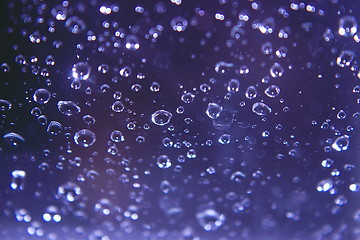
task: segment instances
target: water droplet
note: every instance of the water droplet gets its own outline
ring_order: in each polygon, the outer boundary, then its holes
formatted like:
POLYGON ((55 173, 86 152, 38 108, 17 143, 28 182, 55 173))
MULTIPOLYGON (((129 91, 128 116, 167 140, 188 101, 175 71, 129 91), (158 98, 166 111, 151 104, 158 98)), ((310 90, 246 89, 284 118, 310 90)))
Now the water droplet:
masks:
POLYGON ((55 121, 51 121, 48 126, 47 128, 47 132, 53 135, 57 135, 61 132, 62 128, 62 126, 59 122, 55 121))
POLYGON ((241 183, 244 178, 246 178, 246 176, 243 172, 239 171, 237 171, 233 173, 230 178, 231 180, 237 182, 237 183, 241 183))
POLYGON ((60 214, 59 209, 55 206, 48 206, 44 214, 43 215, 43 220, 46 222, 60 222, 62 218, 60 214))
POLYGON ((265 93, 268 97, 273 98, 279 95, 280 93, 280 88, 278 86, 274 85, 270 85, 270 86, 266 88, 264 92, 265 92, 265 93))
POLYGON ((189 104, 189 103, 193 102, 193 101, 195 97, 196 96, 192 93, 190 92, 186 92, 188 93, 184 93, 181 97, 181 100, 185 103, 189 104))
POLYGON ((85 147, 89 147, 93 145, 95 143, 96 139, 96 134, 91 131, 87 129, 82 129, 75 133, 74 138, 75 143, 80 146, 85 147))
POLYGON ((282 76, 284 72, 284 68, 278 63, 274 63, 270 69, 270 75, 274 78, 278 78, 282 76))
POLYGON ((166 169, 170 167, 171 167, 172 164, 170 160, 167 155, 162 155, 157 158, 157 163, 158 167, 162 169, 166 169))
POLYGON ((123 111, 125 107, 122 102, 118 101, 116 101, 112 104, 111 108, 113 111, 118 113, 123 111))
POLYGON ((81 80, 87 80, 89 77, 91 72, 91 68, 87 62, 79 62, 75 64, 74 64, 72 68, 72 74, 73 78, 81 80))
POLYGON ((237 79, 232 79, 228 82, 227 91, 232 93, 234 92, 238 92, 239 90, 240 83, 239 82, 237 79))
POLYGON ((216 73, 224 74, 230 70, 234 65, 233 63, 228 63, 223 61, 219 61, 221 62, 216 63, 215 68, 216 73))
POLYGON ((268 55, 272 53, 273 52, 273 48, 272 43, 268 42, 264 42, 266 43, 262 44, 261 49, 262 53, 268 55))
POLYGON ((63 114, 67 116, 71 116, 79 114, 81 111, 81 109, 77 104, 72 101, 60 101, 57 103, 57 107, 59 111, 63 114))
POLYGON ((262 21, 259 27, 260 32, 264 34, 269 34, 273 33, 275 25, 275 21, 274 18, 270 17, 266 18, 263 22, 262 21))
POLYGON ((40 104, 44 104, 48 103, 51 97, 51 93, 48 90, 44 89, 38 89, 34 92, 33 97, 33 98, 35 102, 40 104))
POLYGON ((155 124, 159 126, 163 126, 169 123, 172 117, 172 114, 169 112, 165 110, 158 110, 152 114, 151 117, 151 121, 155 124))
POLYGON ((3 136, 4 140, 11 145, 15 147, 17 147, 24 143, 25 141, 25 139, 20 135, 16 133, 12 132, 10 133, 8 133, 3 136))
POLYGON ((333 180, 329 179, 325 179, 321 181, 317 184, 317 191, 322 192, 326 192, 333 188, 333 180))
POLYGON ((12 104, 8 101, 3 99, 0 99, 0 111, 6 111, 11 109, 12 108, 12 104))
POLYGON ((351 63, 354 58, 355 54, 353 51, 347 50, 345 50, 340 53, 336 60, 336 64, 340 67, 346 67, 350 66, 351 63))
POLYGON ((60 20, 65 20, 67 16, 67 8, 66 8, 61 5, 56 5, 51 11, 51 13, 57 20, 62 21, 60 20))
POLYGON ((20 191, 24 190, 25 182, 26 172, 22 170, 14 170, 11 174, 12 178, 10 186, 13 190, 20 190, 20 191))
POLYGON ((216 103, 209 103, 206 111, 207 116, 212 119, 215 119, 219 117, 221 112, 222 112, 223 108, 223 107, 216 103))
POLYGON ((218 140, 219 143, 224 144, 229 144, 231 140, 231 136, 228 134, 222 134, 218 140))
POLYGON ((132 69, 128 66, 124 66, 119 72, 120 76, 127 78, 127 77, 131 76, 132 72, 132 69))
POLYGON ((337 113, 337 118, 341 120, 345 119, 346 117, 347 116, 345 111, 341 110, 337 113))
POLYGON ((248 99, 252 99, 256 98, 257 94, 257 91, 255 87, 253 86, 249 86, 246 91, 245 95, 248 99))
POLYGON ((185 18, 181 17, 176 17, 172 19, 170 23, 171 26, 174 31, 181 32, 185 31, 188 25, 188 21, 185 18))
POLYGON ((90 115, 84 115, 83 117, 83 121, 86 123, 84 124, 91 125, 95 124, 96 121, 95 118, 90 115))
POLYGON ((112 132, 110 137, 112 141, 116 142, 120 142, 125 140, 124 136, 123 136, 122 132, 119 131, 119 130, 116 130, 112 131, 112 132))
POLYGON ((357 32, 357 23, 355 17, 351 16, 345 16, 339 19, 339 27, 338 31, 339 35, 347 37, 352 36, 357 32))
POLYGON ((125 45, 126 49, 134 51, 139 49, 140 47, 140 43, 137 37, 138 36, 132 35, 128 35, 126 38, 126 43, 125 45))
POLYGON ((58 193, 59 197, 65 201, 69 202, 73 202, 79 198, 82 193, 82 189, 75 183, 71 182, 67 182, 58 187, 58 193))
POLYGON ((336 139, 332 145, 332 148, 336 150, 337 151, 346 151, 348 149, 349 143, 349 136, 347 135, 343 135, 345 136, 341 136, 336 139))
POLYGON ((224 224, 225 220, 225 215, 221 214, 215 210, 213 209, 206 209, 202 211, 201 211, 196 214, 196 218, 197 218, 199 224, 203 227, 205 231, 214 231, 216 230, 224 224))
POLYGON ((76 16, 72 16, 65 22, 65 26, 68 30, 74 34, 78 34, 84 32, 86 29, 86 25, 84 21, 78 17, 76 16))
POLYGON ((271 111, 272 111, 270 107, 263 103, 259 102, 255 103, 254 103, 252 107, 252 111, 258 115, 263 116, 271 113, 271 111))
POLYGON ((332 165, 334 161, 330 159, 326 159, 322 161, 321 165, 325 168, 330 168, 332 165))

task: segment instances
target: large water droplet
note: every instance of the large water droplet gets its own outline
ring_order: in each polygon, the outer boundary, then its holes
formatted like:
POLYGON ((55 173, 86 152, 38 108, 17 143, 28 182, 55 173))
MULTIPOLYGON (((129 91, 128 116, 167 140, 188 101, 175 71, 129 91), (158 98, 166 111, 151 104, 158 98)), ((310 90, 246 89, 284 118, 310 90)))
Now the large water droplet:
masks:
POLYGON ((348 149, 349 143, 349 136, 347 135, 343 135, 345 136, 341 136, 336 139, 332 145, 332 148, 336 150, 337 151, 346 151, 348 149))
POLYGON ((59 101, 57 105, 59 111, 63 114, 67 116, 72 116, 80 113, 81 112, 81 108, 75 103, 72 101, 59 101))
POLYGON ((159 126, 163 126, 169 123, 172 117, 172 114, 169 112, 165 110, 158 110, 151 115, 151 119, 153 123, 159 126))
POLYGON ((271 109, 269 106, 263 103, 259 102, 255 103, 254 103, 252 107, 252 111, 258 115, 263 116, 271 113, 272 110, 271 109))
POLYGON ((48 90, 44 89, 38 89, 34 92, 33 97, 33 98, 35 102, 40 104, 44 104, 48 103, 51 97, 51 93, 48 90))
POLYGON ((216 103, 209 103, 206 111, 207 116, 212 119, 215 119, 219 117, 221 112, 222 112, 223 108, 223 107, 216 103))
POLYGON ((74 138, 75 143, 80 146, 85 147, 89 147, 95 143, 96 139, 96 134, 91 131, 87 129, 83 129, 75 133, 74 138))

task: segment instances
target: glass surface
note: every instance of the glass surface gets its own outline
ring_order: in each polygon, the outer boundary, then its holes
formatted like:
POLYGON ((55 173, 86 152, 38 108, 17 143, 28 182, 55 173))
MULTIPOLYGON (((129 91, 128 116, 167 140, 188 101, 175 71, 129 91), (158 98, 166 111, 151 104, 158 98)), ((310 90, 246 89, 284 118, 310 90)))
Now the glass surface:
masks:
POLYGON ((360 1, 344 0, 293 1, 281 0, 177 0, 109 1, 5 0, 1 2, 0 29, 0 240, 40 239, 59 240, 157 239, 230 240, 360 239, 359 122, 360 118, 359 23, 360 1))

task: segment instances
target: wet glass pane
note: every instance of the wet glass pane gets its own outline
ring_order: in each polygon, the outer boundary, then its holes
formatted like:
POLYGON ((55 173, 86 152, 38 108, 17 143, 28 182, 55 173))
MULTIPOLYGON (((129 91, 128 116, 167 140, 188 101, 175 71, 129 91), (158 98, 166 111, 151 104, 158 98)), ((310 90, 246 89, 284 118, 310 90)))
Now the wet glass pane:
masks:
POLYGON ((360 118, 359 20, 360 2, 349 0, 288 1, 283 0, 157 0, 111 1, 5 0, 1 2, 0 31, 0 239, 98 240, 121 239, 209 240, 335 239, 360 239, 360 140, 359 136, 360 118))

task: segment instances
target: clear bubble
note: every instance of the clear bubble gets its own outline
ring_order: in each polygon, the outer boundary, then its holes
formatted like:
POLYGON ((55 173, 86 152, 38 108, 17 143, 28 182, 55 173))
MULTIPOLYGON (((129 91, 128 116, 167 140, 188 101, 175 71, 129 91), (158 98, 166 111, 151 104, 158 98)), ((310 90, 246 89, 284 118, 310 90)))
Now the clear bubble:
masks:
POLYGON ((270 75, 274 78, 278 78, 282 76, 284 72, 284 68, 278 63, 274 63, 270 69, 270 75))
POLYGON ((25 141, 25 139, 20 135, 16 133, 12 132, 10 133, 8 133, 3 136, 3 137, 5 141, 6 142, 11 145, 15 147, 17 147, 24 143, 25 141))
POLYGON ((0 111, 6 111, 11 109, 12 108, 12 104, 8 101, 3 99, 0 99, 0 111))
POLYGON ((166 155, 162 155, 157 158, 157 163, 158 167, 162 169, 166 169, 170 167, 171 167, 172 164, 168 156, 166 155))
POLYGON ((65 201, 69 202, 73 202, 78 199, 81 195, 82 194, 82 190, 79 185, 75 184, 77 183, 71 182, 69 181, 58 187, 58 193, 59 197, 65 201))
POLYGON ((112 104, 111 108, 113 111, 118 113, 121 112, 125 109, 125 107, 121 101, 116 101, 112 104))
POLYGON ((336 64, 340 67, 346 67, 350 66, 351 63, 354 58, 355 54, 353 51, 347 50, 345 50, 340 53, 336 60, 336 64))
POLYGON ((68 19, 65 23, 65 26, 68 30, 74 34, 78 34, 84 32, 86 30, 86 26, 85 21, 76 16, 73 16, 69 18, 68 19))
POLYGON ((196 96, 192 93, 190 92, 186 92, 188 93, 184 93, 181 97, 181 99, 184 103, 188 103, 186 104, 193 102, 193 101, 195 97, 196 96))
POLYGON ((51 121, 48 126, 47 128, 47 132, 51 134, 56 136, 57 135, 62 131, 62 126, 59 122, 55 121, 51 121))
POLYGON ((327 179, 321 180, 317 185, 317 191, 322 192, 326 192, 333 188, 334 185, 333 180, 332 180, 328 178, 327 179))
POLYGON ((63 114, 67 116, 71 116, 79 114, 81 111, 81 109, 75 102, 71 101, 60 101, 57 103, 57 107, 59 111, 63 114))
POLYGON ((75 143, 79 146, 84 147, 86 148, 91 146, 95 143, 96 139, 96 137, 95 133, 94 133, 88 129, 82 129, 75 133, 74 138, 75 143))
POLYGON ((121 131, 117 130, 113 130, 110 136, 110 137, 113 142, 120 142, 125 140, 125 139, 121 131))
POLYGON ((165 110, 158 110, 152 114, 151 117, 151 121, 155 124, 159 126, 163 126, 169 123, 172 117, 172 114, 169 112, 165 110))
POLYGON ((223 107, 216 103, 209 103, 207 107, 206 113, 209 118, 214 119, 215 119, 219 117, 221 112, 223 111, 223 107))
POLYGON ((225 220, 225 215, 222 214, 213 209, 205 209, 205 210, 198 212, 196 215, 197 220, 201 227, 206 231, 214 231, 216 230, 224 224, 225 220))
POLYGON ((38 89, 34 92, 33 97, 33 98, 35 102, 40 104, 44 104, 48 103, 51 97, 51 93, 48 90, 44 89, 38 89))
POLYGON ((249 86, 246 91, 245 94, 246 98, 251 99, 252 99, 256 98, 257 94, 257 91, 255 87, 253 86, 249 86))
POLYGON ((268 97, 273 98, 279 95, 280 93, 280 88, 278 86, 274 85, 270 85, 270 86, 266 88, 264 92, 265 92, 265 93, 268 97))
POLYGON ((272 111, 270 107, 263 103, 259 102, 255 103, 254 103, 252 107, 252 111, 258 115, 263 116, 271 113, 271 111, 272 111))
POLYGON ((341 136, 336 139, 332 145, 332 148, 336 150, 337 151, 346 151, 348 149, 349 145, 349 136, 347 135, 343 135, 345 136, 341 136))
POLYGON ((81 80, 86 80, 90 77, 91 69, 91 68, 87 62, 79 62, 75 64, 74 64, 72 68, 72 74, 73 78, 81 80))
POLYGON ((239 90, 240 85, 239 80, 235 79, 231 79, 228 83, 227 87, 227 91, 232 93, 234 92, 238 92, 239 90))
POLYGON ((339 35, 347 37, 351 37, 357 32, 357 28, 358 26, 355 17, 351 16, 345 16, 339 19, 339 27, 338 31, 339 35))
POLYGON ((179 16, 180 17, 176 17, 171 20, 170 24, 173 30, 178 32, 182 32, 185 31, 188 25, 188 21, 184 18, 179 16))

